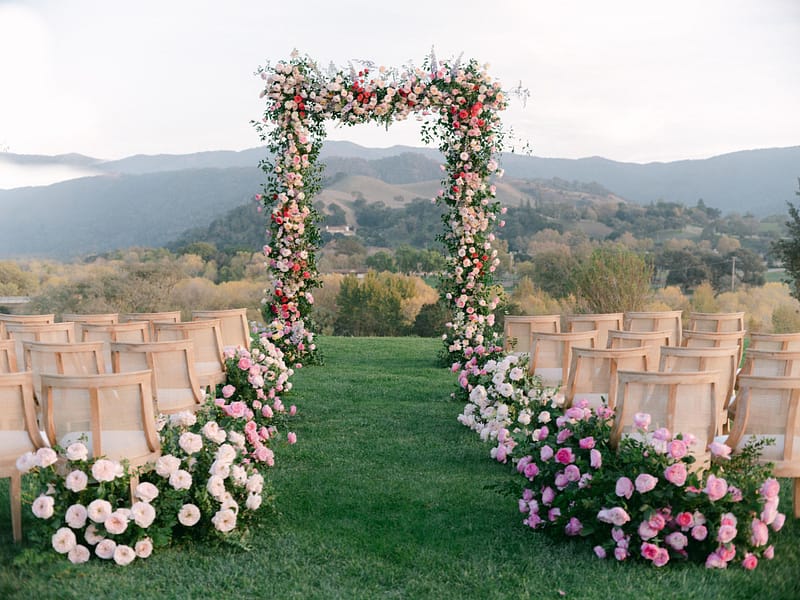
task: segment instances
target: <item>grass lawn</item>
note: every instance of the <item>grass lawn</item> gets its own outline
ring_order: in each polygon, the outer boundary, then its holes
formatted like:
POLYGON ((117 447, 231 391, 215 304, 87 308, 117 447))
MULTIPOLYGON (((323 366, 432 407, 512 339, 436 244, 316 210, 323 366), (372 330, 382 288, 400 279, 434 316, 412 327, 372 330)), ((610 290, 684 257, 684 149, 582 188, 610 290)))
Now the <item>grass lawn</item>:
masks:
MULTIPOLYGON (((0 492, 0 598, 270 598, 455 598, 614 599, 618 598, 743 599, 800 599, 800 526, 791 518, 776 537, 776 560, 762 562, 752 574, 736 566, 722 572, 684 563, 659 569, 642 564, 620 564, 596 559, 588 546, 581 543, 557 544, 523 526, 514 500, 487 488, 510 478, 510 467, 492 462, 477 436, 455 421, 462 407, 449 399, 455 377, 433 363, 440 341, 409 338, 323 338, 326 366, 304 368, 296 373, 291 400, 301 410, 295 423, 298 445, 279 449, 272 479, 279 512, 265 515, 254 534, 251 551, 224 546, 200 545, 158 549, 151 558, 122 567, 96 560, 77 567, 53 553, 25 567, 12 562, 18 551, 11 542, 6 483, 0 492)), ((790 496, 784 491, 782 509, 790 510, 790 496)))

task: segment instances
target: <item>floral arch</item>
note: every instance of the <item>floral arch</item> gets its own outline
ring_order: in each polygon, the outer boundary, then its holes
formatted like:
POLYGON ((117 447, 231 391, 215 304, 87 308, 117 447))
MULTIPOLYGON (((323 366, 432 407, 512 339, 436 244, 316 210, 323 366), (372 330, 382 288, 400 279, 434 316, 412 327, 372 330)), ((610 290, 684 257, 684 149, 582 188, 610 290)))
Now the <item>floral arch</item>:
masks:
POLYGON ((320 188, 321 167, 317 162, 325 135, 325 120, 337 120, 345 126, 377 121, 388 126, 413 114, 424 120, 422 137, 425 142, 437 141, 445 160, 442 188, 435 201, 447 206, 441 238, 449 254, 441 288, 442 297, 454 315, 443 336, 447 350, 456 362, 475 353, 481 354, 495 352, 497 338, 493 313, 499 301, 492 285, 492 275, 499 261, 492 246, 493 230, 501 210, 490 177, 502 175, 494 156, 502 148, 503 132, 498 113, 507 106, 501 86, 475 60, 438 63, 433 53, 420 68, 388 69, 365 62, 345 70, 332 66, 323 72, 312 59, 293 53, 291 59, 258 70, 266 85, 262 93, 267 103, 262 121, 253 123, 272 154, 260 164, 269 178, 259 198, 269 211, 268 243, 264 246, 270 282, 263 301, 263 315, 273 339, 293 364, 315 360, 314 326, 310 316, 313 300, 311 290, 320 284, 315 255, 320 239, 312 199, 320 188))

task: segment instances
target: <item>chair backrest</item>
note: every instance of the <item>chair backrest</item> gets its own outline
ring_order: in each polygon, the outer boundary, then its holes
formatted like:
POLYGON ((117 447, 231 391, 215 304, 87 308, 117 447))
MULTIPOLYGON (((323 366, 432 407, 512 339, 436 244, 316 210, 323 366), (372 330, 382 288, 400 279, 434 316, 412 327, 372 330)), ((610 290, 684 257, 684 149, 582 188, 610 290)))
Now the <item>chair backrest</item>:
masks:
POLYGON ((36 397, 41 399, 41 374, 90 375, 106 373, 105 367, 110 361, 109 350, 104 342, 84 342, 67 344, 40 342, 23 342, 25 363, 32 372, 34 379, 34 388, 36 397))
POLYGON ((598 348, 607 348, 608 344, 608 330, 621 330, 624 326, 624 313, 599 313, 597 314, 580 314, 566 315, 564 318, 567 332, 573 332, 598 330, 598 348))
POLYGON ((733 396, 738 366, 738 349, 734 346, 714 348, 680 347, 662 346, 661 351, 661 358, 659 368, 660 372, 715 371, 720 372, 720 383, 717 389, 718 424, 721 428, 727 420, 727 409, 733 396))
POLYGON ((677 310, 674 311, 634 312, 630 311, 624 313, 624 329, 629 331, 652 332, 665 330, 669 332, 669 341, 668 345, 676 346, 681 344, 682 324, 682 311, 677 310))
POLYGON ((700 467, 708 458, 707 445, 713 441, 717 428, 718 412, 716 408, 717 388, 720 376, 717 371, 695 372, 671 372, 619 371, 617 401, 615 408, 615 419, 610 440, 613 445, 617 445, 623 435, 640 435, 634 424, 634 414, 647 413, 651 416, 650 432, 665 426, 673 435, 680 433, 691 434, 697 438, 697 443, 688 449, 696 457, 700 467))
POLYGON ((177 323, 181 321, 181 311, 162 311, 160 312, 136 313, 124 313, 120 314, 120 322, 123 323, 131 321, 148 321, 150 330, 150 340, 155 340, 155 330, 153 326, 154 322, 168 322, 177 323))
POLYGON ((761 350, 748 348, 744 356, 743 365, 739 375, 747 375, 781 377, 800 377, 800 351, 785 351, 761 350))
POLYGON ((117 460, 127 459, 133 467, 156 459, 160 452, 160 444, 155 427, 150 370, 126 373, 78 376, 62 375, 42 375, 44 424, 45 432, 51 444, 58 444, 65 447, 84 436, 88 439, 87 445, 93 457, 105 456, 117 460))
POLYGON ((545 386, 552 387, 559 386, 568 381, 569 368, 571 363, 572 351, 573 347, 595 348, 598 335, 597 329, 591 331, 568 333, 553 333, 535 332, 531 333, 531 356, 529 370, 532 374, 539 376, 545 386))
POLYGON ((13 314, 8 314, 0 313, 0 322, 7 324, 11 323, 18 324, 51 324, 55 322, 55 314, 27 314, 23 315, 13 314))
POLYGON ((604 403, 611 408, 615 406, 617 385, 617 370, 645 370, 647 365, 647 348, 616 349, 594 348, 572 348, 572 360, 565 392, 565 408, 580 400, 588 401, 590 408, 598 408, 604 403))
POLYGON ((157 341, 191 340, 193 344, 195 360, 195 368, 200 385, 204 387, 212 387, 225 381, 224 366, 224 352, 221 335, 221 328, 219 319, 206 319, 192 322, 176 323, 158 322, 154 323, 157 341))
POLYGON ((743 331, 745 330, 744 320, 745 312, 721 313, 710 313, 690 312, 687 330, 692 331, 724 332, 743 331))
POLYGON ((75 325, 72 321, 63 323, 46 323, 30 324, 8 323, 6 325, 9 337, 15 340, 16 344, 17 361, 18 367, 27 370, 31 367, 26 364, 23 346, 23 342, 27 341, 57 343, 75 343, 75 325))
POLYGON ((169 414, 184 411, 195 411, 203 402, 204 398, 200 391, 200 385, 195 370, 193 344, 191 340, 138 343, 111 343, 112 364, 116 373, 149 369, 152 373, 152 391, 158 413, 169 414))
POLYGON ((774 462, 774 475, 781 477, 800 477, 800 377, 774 377, 740 376, 736 405, 736 412, 727 444, 736 450, 741 448, 752 438, 774 438, 776 443, 765 447, 761 455, 761 460, 774 462))
POLYGON ((200 310, 192 311, 192 320, 198 320, 219 319, 221 326, 221 334, 223 346, 226 350, 231 349, 235 350, 239 346, 249 350, 250 346, 250 328, 247 317, 247 308, 239 309, 215 310, 200 310))
POLYGON ((561 326, 561 315, 505 315, 504 320, 504 347, 506 351, 512 351, 516 353, 527 353, 531 352, 530 341, 531 332, 559 333, 561 326))
POLYGON ((117 342, 146 342, 151 340, 150 331, 150 324, 146 321, 128 321, 130 322, 111 324, 93 324, 87 323, 81 325, 83 332, 82 341, 103 341, 108 343, 117 342))
POLYGON ((722 347, 735 345, 738 349, 738 358, 737 367, 740 362, 743 354, 745 331, 721 332, 684 331, 682 346, 687 347, 722 347))
POLYGON ((69 321, 77 323, 102 324, 114 324, 119 322, 119 313, 95 313, 91 314, 69 313, 63 313, 61 321, 69 321))
POLYGON ((800 350, 800 332, 793 333, 780 333, 776 334, 760 333, 749 333, 749 344, 748 349, 769 350, 781 350, 785 351, 792 350, 800 350))
POLYGON ((44 445, 37 424, 32 375, 28 372, 0 374, 0 476, 7 477, 11 475, 10 470, 15 469, 16 460, 23 454, 29 451, 33 451, 44 445))
POLYGON ((632 348, 647 348, 647 365, 645 370, 652 371, 657 371, 660 357, 660 349, 662 345, 667 345, 670 338, 670 332, 665 330, 652 332, 642 331, 608 330, 608 347, 613 349, 632 348))
POLYGON ((14 339, 0 339, 0 373, 13 373, 19 371, 17 360, 16 343, 14 339))

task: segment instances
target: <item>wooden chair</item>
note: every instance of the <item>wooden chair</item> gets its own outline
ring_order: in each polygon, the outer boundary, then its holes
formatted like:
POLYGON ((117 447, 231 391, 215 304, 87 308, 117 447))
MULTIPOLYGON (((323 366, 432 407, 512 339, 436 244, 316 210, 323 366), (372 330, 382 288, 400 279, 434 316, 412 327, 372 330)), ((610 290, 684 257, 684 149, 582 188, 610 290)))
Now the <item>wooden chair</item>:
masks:
POLYGON ((617 370, 645 370, 647 362, 647 349, 642 347, 626 349, 591 348, 572 348, 572 360, 565 392, 565 409, 578 400, 586 400, 594 410, 604 404, 613 409, 616 401, 617 381, 617 370))
POLYGON ((668 331, 670 335, 668 345, 675 346, 681 345, 682 323, 682 311, 678 310, 674 311, 636 312, 624 312, 624 329, 628 331, 645 332, 664 331, 668 331))
POLYGON ((744 320, 745 312, 721 313, 710 313, 690 312, 687 330, 691 331, 724 332, 745 331, 744 320))
POLYGON ((800 377, 800 351, 779 351, 754 349, 748 348, 744 356, 743 365, 739 375, 746 375, 780 377, 800 377))
POLYGON ((160 455, 160 443, 155 427, 150 370, 125 373, 75 376, 69 375, 42 375, 43 405, 45 433, 51 445, 59 444, 63 448, 85 436, 88 440, 87 446, 92 457, 104 456, 116 460, 127 459, 133 468, 154 460, 160 455))
POLYGON ((577 314, 565 316, 565 323, 567 332, 574 332, 596 330, 598 331, 598 337, 597 348, 608 348, 608 330, 619 330, 623 329, 624 317, 624 313, 601 313, 599 314, 577 314))
POLYGON ((177 323, 181 322, 181 311, 163 311, 161 312, 137 313, 124 313, 120 314, 120 322, 123 323, 131 321, 147 321, 150 325, 150 340, 156 340, 153 324, 157 322, 168 322, 177 323))
POLYGON ((0 373, 13 373, 19 371, 17 361, 16 342, 12 339, 0 339, 0 373))
POLYGON ((83 340, 83 324, 115 324, 119 322, 119 313, 98 313, 90 314, 64 313, 61 317, 61 321, 70 321, 76 323, 76 335, 78 340, 83 340))
POLYGON ((694 434, 698 442, 689 448, 690 453, 696 457, 698 469, 710 458, 707 447, 714 439, 717 428, 718 412, 716 406, 717 392, 720 376, 717 371, 697 372, 672 372, 618 371, 618 388, 614 423, 610 438, 611 445, 617 446, 623 435, 640 435, 634 424, 634 414, 647 413, 651 418, 649 433, 665 426, 673 435, 680 433, 694 434))
POLYGON ((541 378, 543 385, 550 387, 557 387, 568 381, 569 369, 572 359, 572 349, 576 347, 595 348, 598 335, 596 330, 582 332, 568 333, 553 333, 535 332, 531 333, 531 355, 529 369, 530 373, 541 378))
POLYGON ((55 343, 75 343, 75 324, 72 322, 62 322, 64 323, 30 324, 7 323, 6 325, 8 334, 10 338, 15 340, 16 344, 17 362, 19 368, 23 368, 28 371, 31 367, 25 363, 25 358, 23 346, 23 342, 27 341, 55 343))
POLYGON ((21 315, 0 313, 0 321, 3 325, 14 324, 51 324, 55 322, 55 314, 27 314, 21 315))
POLYGON ((87 323, 82 325, 83 334, 82 341, 103 341, 108 343, 117 342, 147 342, 151 340, 150 333, 150 324, 146 321, 129 321, 129 322, 113 324, 93 324, 87 323))
POLYGON ((774 463, 774 476, 794 479, 793 506, 795 518, 800 518, 800 377, 774 377, 740 376, 737 398, 737 411, 726 443, 735 450, 739 450, 752 438, 773 438, 776 443, 763 449, 760 461, 774 463))
POLYGON ((184 411, 195 411, 205 400, 196 374, 192 340, 181 340, 169 342, 131 343, 111 343, 111 352, 114 371, 118 373, 150 369, 152 373, 152 391, 158 413, 169 414, 184 411))
POLYGON ((795 351, 800 351, 800 332, 794 333, 781 333, 777 334, 757 333, 750 333, 748 349, 766 350, 795 351))
POLYGON ((728 420, 728 407, 733 397, 738 365, 738 349, 733 346, 714 348, 680 347, 662 346, 661 351, 661 358, 659 368, 660 372, 677 372, 718 371, 720 375, 720 383, 717 388, 718 434, 722 434, 728 420))
POLYGON ((48 374, 85 375, 106 373, 105 365, 111 362, 108 347, 102 342, 85 342, 66 344, 39 342, 22 342, 25 356, 25 363, 33 373, 35 396, 41 401, 41 375, 48 374))
POLYGON ((743 354, 745 331, 721 332, 685 331, 683 337, 682 346, 687 347, 714 347, 737 346, 738 350, 738 359, 737 366, 741 363, 741 359, 743 354))
POLYGON ((517 354, 530 353, 530 338, 532 332, 559 333, 561 325, 561 315, 542 315, 526 316, 506 315, 504 319, 504 347, 507 352, 513 352, 517 354))
POLYGON ((200 386, 212 388, 218 384, 225 382, 223 346, 221 335, 221 328, 219 319, 208 319, 197 321, 178 323, 155 322, 156 341, 168 341, 191 340, 193 344, 195 360, 195 368, 200 386))
POLYGON ((250 346, 250 328, 247 317, 247 308, 239 309, 217 310, 200 310, 192 311, 192 320, 198 320, 219 319, 221 326, 221 334, 224 350, 234 350, 238 347, 243 347, 249 350, 250 346))
POLYGON ((657 371, 660 358, 660 350, 661 346, 666 345, 670 338, 670 332, 665 330, 652 332, 636 331, 608 330, 608 347, 613 349, 634 348, 645 348, 647 351, 647 361, 645 370, 650 371, 657 371))
POLYGON ((16 462, 19 457, 27 452, 33 452, 43 445, 36 420, 32 376, 30 372, 0 374, 0 478, 10 478, 9 495, 13 537, 15 542, 20 542, 22 538, 21 487, 21 473, 16 467, 16 462))

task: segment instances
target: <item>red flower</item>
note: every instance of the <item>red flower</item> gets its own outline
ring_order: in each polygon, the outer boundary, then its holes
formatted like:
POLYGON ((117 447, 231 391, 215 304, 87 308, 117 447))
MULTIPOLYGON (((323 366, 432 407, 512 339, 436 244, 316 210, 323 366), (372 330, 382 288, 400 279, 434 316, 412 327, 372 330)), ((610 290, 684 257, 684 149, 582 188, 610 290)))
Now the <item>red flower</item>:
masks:
POLYGON ((294 97, 294 101, 297 103, 301 103, 303 99, 302 98, 300 95, 295 95, 294 97))
POLYGON ((463 109, 459 111, 458 115, 460 119, 466 119, 469 115, 469 113, 465 110, 463 109))

